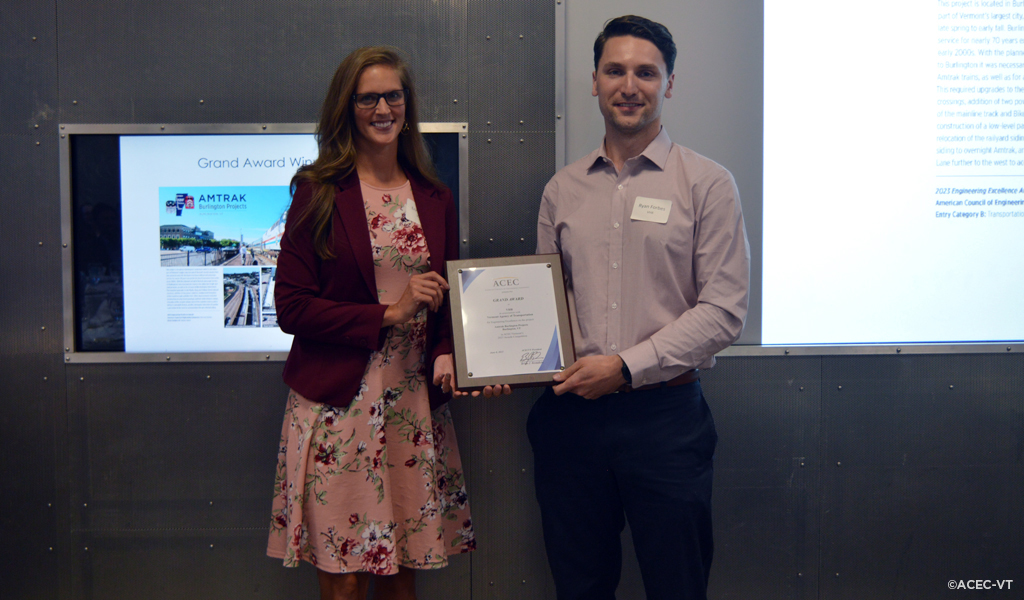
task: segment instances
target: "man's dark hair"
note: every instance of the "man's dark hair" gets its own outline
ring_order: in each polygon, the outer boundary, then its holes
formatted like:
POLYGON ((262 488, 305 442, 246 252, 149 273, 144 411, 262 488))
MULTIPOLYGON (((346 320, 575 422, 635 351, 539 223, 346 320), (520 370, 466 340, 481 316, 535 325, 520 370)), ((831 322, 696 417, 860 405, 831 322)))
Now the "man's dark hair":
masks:
POLYGON ((602 31, 595 40, 594 47, 594 63, 596 71, 604 49, 605 44, 609 38, 624 36, 632 36, 649 41, 655 45, 662 54, 668 71, 666 75, 672 74, 676 55, 676 48, 671 34, 665 26, 643 17, 632 15, 626 15, 606 21, 602 31))

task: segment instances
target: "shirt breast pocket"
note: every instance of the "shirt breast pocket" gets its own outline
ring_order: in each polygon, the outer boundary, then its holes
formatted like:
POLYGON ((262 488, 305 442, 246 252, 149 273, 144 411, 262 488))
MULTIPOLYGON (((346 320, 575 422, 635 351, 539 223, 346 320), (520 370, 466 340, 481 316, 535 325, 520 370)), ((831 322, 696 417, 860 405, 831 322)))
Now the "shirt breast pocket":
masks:
POLYGON ((634 221, 630 224, 634 238, 638 241, 644 255, 644 263, 653 260, 652 264, 659 264, 666 260, 668 265, 677 268, 684 266, 688 267, 692 260, 694 248, 694 231, 692 214, 686 211, 686 207, 675 203, 666 223, 634 221))

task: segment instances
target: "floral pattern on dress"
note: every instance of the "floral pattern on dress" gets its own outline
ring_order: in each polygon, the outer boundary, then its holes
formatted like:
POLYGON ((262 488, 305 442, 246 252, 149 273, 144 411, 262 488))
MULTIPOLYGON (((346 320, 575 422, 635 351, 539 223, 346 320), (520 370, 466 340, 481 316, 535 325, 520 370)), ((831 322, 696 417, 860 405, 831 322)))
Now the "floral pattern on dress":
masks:
MULTIPOLYGON (((426 313, 425 309, 407 323, 391 327, 380 351, 372 352, 358 394, 346 409, 311 402, 292 390, 288 398, 278 455, 268 554, 283 560, 285 566, 297 566, 303 559, 326 571, 395 574, 399 567, 438 568, 446 565, 450 554, 472 551, 476 546, 464 476, 447 404, 431 412, 427 394, 426 313)), ((396 302, 413 274, 429 269, 429 255, 410 190, 369 196, 364 186, 364 202, 371 235, 380 302, 396 302)))
POLYGON ((409 197, 403 202, 397 194, 383 193, 381 197, 381 207, 376 209, 364 198, 364 206, 367 216, 371 240, 371 247, 375 266, 379 267, 387 260, 393 268, 398 268, 410 273, 423 273, 430 269, 427 263, 428 251, 426 241, 413 200, 409 197))

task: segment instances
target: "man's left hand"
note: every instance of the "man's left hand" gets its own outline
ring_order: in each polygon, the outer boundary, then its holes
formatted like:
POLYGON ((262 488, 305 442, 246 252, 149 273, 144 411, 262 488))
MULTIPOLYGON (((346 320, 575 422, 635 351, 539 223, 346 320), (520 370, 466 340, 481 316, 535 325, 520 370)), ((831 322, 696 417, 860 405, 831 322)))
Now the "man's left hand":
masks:
POLYGON ((572 392, 587 399, 595 399, 615 391, 626 383, 621 372, 623 362, 617 354, 609 356, 590 356, 579 359, 564 371, 555 374, 553 378, 558 384, 553 389, 556 395, 572 392))

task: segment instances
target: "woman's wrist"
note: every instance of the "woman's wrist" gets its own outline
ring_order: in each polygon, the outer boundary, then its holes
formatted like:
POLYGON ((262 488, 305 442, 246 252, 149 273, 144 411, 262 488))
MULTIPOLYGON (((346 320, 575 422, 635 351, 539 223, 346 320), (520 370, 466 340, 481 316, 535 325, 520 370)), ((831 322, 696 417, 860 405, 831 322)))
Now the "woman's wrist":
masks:
POLYGON ((400 322, 397 312, 396 305, 388 305, 384 313, 381 327, 383 328, 392 326, 400 322))

